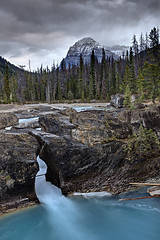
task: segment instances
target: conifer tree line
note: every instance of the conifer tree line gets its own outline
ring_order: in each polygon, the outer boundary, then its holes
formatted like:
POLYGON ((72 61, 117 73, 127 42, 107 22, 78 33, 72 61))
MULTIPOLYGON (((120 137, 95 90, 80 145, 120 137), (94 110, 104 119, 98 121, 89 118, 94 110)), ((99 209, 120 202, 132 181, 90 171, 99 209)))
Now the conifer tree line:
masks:
POLYGON ((81 54, 80 58, 80 63, 78 66, 74 65, 66 67, 64 59, 58 67, 53 64, 52 69, 40 67, 41 68, 34 72, 28 71, 20 71, 10 72, 7 64, 4 72, 0 71, 0 102, 3 103, 15 102, 19 103, 34 102, 46 102, 51 103, 55 101, 70 100, 76 99, 85 100, 85 99, 90 100, 94 99, 110 101, 110 96, 117 93, 128 94, 135 94, 139 102, 145 99, 152 99, 153 103, 158 98, 160 98, 160 56, 159 33, 159 29, 155 27, 145 36, 141 33, 138 40, 135 34, 132 40, 132 45, 129 50, 121 56, 117 61, 112 58, 106 58, 104 49, 102 49, 102 61, 98 62, 93 49, 90 60, 90 63, 85 63, 81 54))

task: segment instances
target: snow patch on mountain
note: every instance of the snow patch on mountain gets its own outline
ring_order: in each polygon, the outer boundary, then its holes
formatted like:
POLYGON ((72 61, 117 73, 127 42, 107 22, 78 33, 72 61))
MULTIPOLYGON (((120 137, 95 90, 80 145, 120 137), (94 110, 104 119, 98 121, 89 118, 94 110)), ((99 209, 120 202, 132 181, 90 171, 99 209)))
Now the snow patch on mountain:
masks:
POLYGON ((108 47, 106 48, 117 55, 123 57, 121 56, 126 55, 126 52, 129 51, 130 47, 131 46, 119 45, 113 45, 115 46, 108 47))
POLYGON ((106 47, 101 45, 93 39, 89 37, 85 38, 84 38, 78 41, 72 46, 70 47, 66 57, 64 60, 65 61, 66 67, 74 65, 79 65, 80 59, 80 55, 82 55, 84 63, 86 63, 90 62, 90 58, 92 53, 92 50, 94 50, 94 53, 100 63, 102 59, 102 50, 104 47, 106 58, 112 58, 112 57, 116 60, 120 57, 116 54, 112 52, 106 47))

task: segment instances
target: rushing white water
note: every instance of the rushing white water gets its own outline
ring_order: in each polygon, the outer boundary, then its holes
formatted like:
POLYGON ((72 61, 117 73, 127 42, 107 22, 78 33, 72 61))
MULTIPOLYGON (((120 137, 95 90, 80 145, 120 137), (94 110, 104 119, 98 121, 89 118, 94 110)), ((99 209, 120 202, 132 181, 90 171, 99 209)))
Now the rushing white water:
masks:
MULTIPOLYGON (((35 185, 36 193, 39 200, 44 206, 48 211, 48 216, 50 224, 53 224, 59 239, 63 239, 70 240, 77 240, 81 240, 86 238, 86 234, 90 239, 95 239, 93 235, 90 233, 88 233, 88 230, 85 224, 86 221, 85 221, 83 212, 79 209, 78 205, 71 199, 67 198, 63 196, 61 190, 57 187, 53 185, 49 182, 46 182, 44 173, 45 175, 47 168, 47 166, 38 156, 37 159, 39 166, 39 171, 36 178, 35 185), (52 222, 55 217, 56 221, 52 222), (64 232, 66 236, 62 236, 64 232), (43 176, 38 176, 41 175, 43 176), (55 225, 56 222, 56 227, 55 225)), ((82 195, 91 197, 95 197, 94 193, 88 195, 81 193, 74 194, 77 195, 82 195)), ((108 196, 106 192, 104 192, 99 194, 102 196, 108 196)))
POLYGON ((8 126, 10 127, 6 127, 5 130, 10 131, 12 128, 12 126, 8 126))
POLYGON ((44 161, 41 160, 38 155, 37 159, 39 166, 39 172, 38 170, 37 176, 35 182, 35 188, 37 196, 40 202, 46 205, 47 206, 52 206, 53 202, 56 201, 60 200, 60 198, 64 198, 64 196, 62 194, 61 190, 57 187, 53 185, 45 180, 45 175, 42 174, 45 174, 47 170, 47 166, 44 161))
POLYGON ((62 232, 68 233, 67 234, 66 239, 70 240, 75 239, 82 239, 82 235, 81 237, 78 228, 77 230, 78 225, 74 224, 75 219, 77 220, 79 216, 75 209, 74 203, 70 200, 63 196, 61 190, 57 187, 48 182, 46 182, 44 173, 45 175, 47 168, 47 167, 45 163, 38 157, 37 160, 38 161, 40 170, 37 174, 35 185, 36 193, 39 200, 45 207, 48 211, 48 219, 47 219, 51 225, 53 224, 53 228, 56 228, 57 235, 58 238, 62 237, 62 232), (56 217, 56 222, 53 223, 53 221, 56 217), (37 176, 41 174, 43 176, 37 176))
POLYGON ((104 191, 102 192, 92 192, 86 193, 76 192, 72 194, 75 196, 81 196, 87 199, 94 198, 99 198, 112 196, 112 194, 104 191))

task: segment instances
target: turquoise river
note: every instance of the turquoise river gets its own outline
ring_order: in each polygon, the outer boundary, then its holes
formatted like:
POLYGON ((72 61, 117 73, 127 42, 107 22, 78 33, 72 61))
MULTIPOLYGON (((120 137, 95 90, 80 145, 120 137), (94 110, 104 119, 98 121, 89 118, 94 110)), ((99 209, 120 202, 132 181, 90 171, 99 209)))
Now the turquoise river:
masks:
MULTIPOLYGON (((110 196, 110 194, 104 193, 76 196, 69 198, 64 197, 61 193, 61 190, 45 181, 45 176, 36 177, 36 193, 42 205, 37 206, 11 214, 0 217, 0 240, 160 240, 160 198, 147 199, 121 202, 117 200, 121 198, 128 197, 143 196, 145 195, 146 189, 142 189, 137 193, 129 193, 124 195, 114 196, 110 196)), ((40 169, 39 174, 45 173, 46 167, 44 163, 38 158, 40 169)))

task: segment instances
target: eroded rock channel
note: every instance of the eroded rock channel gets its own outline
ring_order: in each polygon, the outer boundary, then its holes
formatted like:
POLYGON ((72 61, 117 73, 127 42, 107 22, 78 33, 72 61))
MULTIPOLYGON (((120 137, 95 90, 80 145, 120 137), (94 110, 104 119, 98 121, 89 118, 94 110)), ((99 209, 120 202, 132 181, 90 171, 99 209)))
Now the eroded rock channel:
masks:
POLYGON ((37 155, 46 162, 48 167, 46 179, 62 189, 63 194, 67 195, 76 192, 105 191, 113 193, 118 193, 130 190, 130 182, 140 182, 156 180, 160 180, 160 149, 158 144, 158 140, 160 136, 160 105, 134 110, 91 110, 78 112, 71 108, 56 109, 51 106, 45 106, 39 105, 30 108, 29 110, 18 110, 1 114, 0 137, 0 195, 1 211, 6 211, 7 208, 13 208, 14 206, 21 205, 23 201, 28 204, 36 200, 34 185, 35 177, 38 170, 38 165, 36 159, 37 155), (139 145, 133 145, 133 153, 129 152, 129 147, 131 147, 131 138, 135 141, 140 138, 139 132, 142 127, 147 130, 152 129, 155 140, 147 144, 151 145, 146 152, 140 149, 139 145), (27 123, 23 124, 18 123, 19 119, 31 119, 27 123), (4 128, 11 126, 13 128, 4 128))

